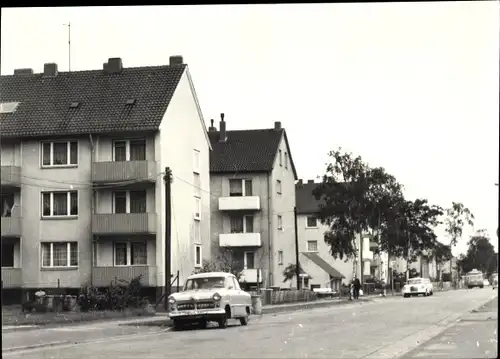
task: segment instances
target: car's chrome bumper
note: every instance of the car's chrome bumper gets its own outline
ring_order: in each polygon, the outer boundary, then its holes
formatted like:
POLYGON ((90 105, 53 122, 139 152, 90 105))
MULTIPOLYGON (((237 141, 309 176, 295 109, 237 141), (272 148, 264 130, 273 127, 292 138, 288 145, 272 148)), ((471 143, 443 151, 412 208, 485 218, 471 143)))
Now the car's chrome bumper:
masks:
POLYGON ((188 319, 192 318, 193 319, 206 317, 217 316, 225 314, 225 310, 222 308, 216 308, 212 309, 206 309, 190 310, 172 311, 167 314, 172 319, 188 319))

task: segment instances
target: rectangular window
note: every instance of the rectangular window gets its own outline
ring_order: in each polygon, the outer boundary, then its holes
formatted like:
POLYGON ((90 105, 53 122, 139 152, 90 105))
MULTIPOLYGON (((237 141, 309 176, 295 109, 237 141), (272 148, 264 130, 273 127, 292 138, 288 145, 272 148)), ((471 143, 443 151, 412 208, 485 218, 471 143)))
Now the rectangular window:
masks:
POLYGON ((195 220, 193 224, 193 239, 194 243, 201 243, 201 231, 200 226, 201 228, 200 221, 195 220))
POLYGON ((231 196, 251 196, 253 195, 252 184, 252 180, 248 179, 233 179, 229 180, 230 189, 229 194, 231 196))
POLYGON ((244 255, 244 269, 255 269, 255 253, 253 252, 245 252, 244 255))
POLYGON ((78 267, 78 242, 42 242, 42 267, 78 267))
POLYGON ((246 215, 244 216, 232 216, 230 219, 231 229, 231 233, 253 233, 254 229, 253 223, 255 218, 251 215, 246 215))
POLYGON ((279 165, 282 166, 282 151, 280 148, 278 152, 279 160, 279 165))
POLYGON ((276 185, 276 192, 279 194, 283 193, 282 192, 282 184, 280 180, 277 180, 276 185))
POLYGON ((77 191, 72 191, 68 192, 42 192, 42 217, 59 217, 78 216, 78 196, 77 191))
POLYGON ((147 192, 144 190, 137 190, 133 191, 115 191, 113 199, 114 199, 114 213, 118 214, 123 213, 147 213, 147 192))
POLYGON ((15 206, 15 198, 13 193, 3 193, 1 194, 0 195, 0 204, 2 207, 1 217, 11 217, 15 206))
POLYGON ((287 152, 284 152, 284 166, 286 170, 288 167, 288 157, 287 152))
POLYGON ((195 245, 195 267, 201 267, 202 265, 202 246, 200 245, 195 245))
POLYGON ((143 266, 147 265, 147 243, 142 241, 126 241, 122 242, 114 242, 114 252, 115 266, 131 266, 136 265, 143 266))
POLYGON ((14 267, 15 246, 14 243, 10 243, 6 242, 2 239, 1 246, 1 267, 14 267))
POLYGON ((283 251, 281 250, 279 251, 278 252, 278 265, 283 265, 283 251))
POLYGON ((98 266, 98 243, 97 241, 93 241, 92 249, 93 251, 93 266, 98 266))
POLYGON ((201 181, 200 174, 195 172, 193 172, 193 184, 194 194, 197 196, 201 197, 201 181))
POLYGON ((282 216, 280 215, 277 216, 278 228, 276 229, 280 230, 283 230, 282 216))
POLYGON ((200 173, 200 151, 199 151, 195 149, 193 151, 193 172, 198 173, 200 173))
POLYGON ((318 245, 317 241, 307 241, 307 248, 308 252, 317 252, 318 250, 318 245))
POLYGON ((198 220, 202 219, 201 218, 201 198, 199 197, 194 197, 195 207, 194 214, 194 218, 198 220))
POLYGON ((314 216, 308 216, 307 218, 307 222, 306 226, 309 228, 316 228, 317 226, 317 218, 314 216))
POLYGON ((146 139, 131 139, 129 140, 115 140, 113 143, 114 161, 146 161, 146 139))
POLYGON ((42 149, 42 167, 65 166, 74 166, 78 165, 78 141, 58 141, 56 142, 43 142, 41 147, 42 149))

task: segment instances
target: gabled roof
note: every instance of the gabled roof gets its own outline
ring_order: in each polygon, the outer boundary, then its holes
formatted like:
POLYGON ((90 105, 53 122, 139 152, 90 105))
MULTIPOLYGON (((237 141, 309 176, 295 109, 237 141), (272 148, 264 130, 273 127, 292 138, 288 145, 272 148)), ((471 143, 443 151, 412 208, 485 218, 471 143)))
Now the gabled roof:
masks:
POLYGON ((319 267, 333 278, 338 279, 344 279, 345 277, 344 275, 337 270, 332 266, 317 253, 311 252, 302 252, 300 253, 309 259, 319 267))
POLYGON ((320 209, 320 204, 325 202, 322 200, 317 200, 313 194, 313 190, 320 184, 318 183, 301 183, 301 180, 298 181, 300 182, 296 184, 296 206, 298 214, 309 214, 318 213, 320 209))
POLYGON ((185 64, 178 65, 125 68, 119 73, 106 73, 102 70, 67 72, 60 72, 54 77, 45 77, 41 74, 9 75, 0 77, 0 102, 20 102, 15 112, 0 114, 0 129, 1 137, 24 137, 57 136, 122 132, 153 131, 158 130, 160 123, 181 78, 186 68, 185 64), (127 100, 136 100, 131 104, 127 104, 127 100))
POLYGON ((275 160, 282 137, 284 137, 288 151, 288 156, 290 160, 290 165, 296 178, 296 169, 292 157, 285 130, 281 129, 263 129, 226 131, 227 139, 225 142, 220 142, 220 131, 214 131, 208 133, 213 150, 210 154, 210 173, 257 172, 268 172, 272 171, 275 160))

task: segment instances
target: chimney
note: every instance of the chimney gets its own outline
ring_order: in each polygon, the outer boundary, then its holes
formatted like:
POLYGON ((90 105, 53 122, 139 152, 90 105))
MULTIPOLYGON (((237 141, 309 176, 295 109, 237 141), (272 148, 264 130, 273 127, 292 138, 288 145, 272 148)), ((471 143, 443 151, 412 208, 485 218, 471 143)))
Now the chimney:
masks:
POLYGON ((314 180, 308 180, 308 184, 312 184, 315 183, 314 180))
POLYGON ((23 68, 21 69, 15 69, 14 71, 14 75, 33 75, 33 69, 29 68, 23 68))
POLYGON ((170 56, 169 62, 170 66, 181 65, 183 65, 183 57, 179 55, 175 55, 177 56, 170 56))
POLYGON ((104 73, 108 73, 108 63, 106 62, 104 63, 103 64, 103 69, 104 73))
POLYGON ((120 58, 109 58, 108 60, 107 69, 107 73, 111 74, 120 73, 122 72, 123 68, 122 59, 120 58))
POLYGON ((44 72, 43 76, 46 77, 56 77, 58 73, 58 67, 56 63, 47 63, 45 64, 44 65, 44 72))
POLYGON ((217 130, 214 126, 214 121, 213 119, 209 120, 211 121, 211 126, 209 128, 209 132, 216 132, 217 130))
POLYGON ((274 124, 274 129, 277 130, 281 130, 281 123, 280 121, 276 121, 274 124))
POLYGON ((224 120, 224 113, 221 113, 221 118, 219 130, 220 130, 220 137, 219 142, 225 142, 227 141, 226 128, 226 124, 224 120))

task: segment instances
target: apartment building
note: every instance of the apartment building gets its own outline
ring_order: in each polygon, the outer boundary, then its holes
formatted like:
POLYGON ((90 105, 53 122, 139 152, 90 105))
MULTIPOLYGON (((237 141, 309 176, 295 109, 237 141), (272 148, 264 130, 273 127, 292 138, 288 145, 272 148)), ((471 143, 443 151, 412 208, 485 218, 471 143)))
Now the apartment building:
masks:
MULTIPOLYGON (((314 189, 319 185, 313 180, 309 180, 305 182, 300 178, 296 185, 296 200, 298 231, 299 253, 299 261, 303 271, 301 281, 303 288, 331 288, 334 290, 338 290, 341 284, 350 282, 353 278, 353 259, 334 259, 330 253, 330 246, 324 242, 324 234, 328 227, 320 223, 317 217, 322 200, 317 200, 313 194, 314 189)), ((370 235, 357 236, 358 259, 357 275, 360 279, 362 269, 364 277, 372 275, 372 263, 374 259, 374 255, 373 250, 376 244, 370 240, 370 235)))
POLYGON ((87 283, 98 287, 107 286, 113 281, 142 276, 142 284, 156 293, 165 284, 165 189, 163 177, 166 166, 171 169, 173 177, 171 196, 172 210, 172 273, 179 271, 181 281, 195 269, 210 252, 202 250, 209 241, 210 226, 209 195, 209 154, 211 147, 188 67, 181 56, 172 56, 167 66, 124 68, 121 58, 110 58, 100 70, 68 72, 59 72, 56 64, 45 64, 43 73, 34 74, 32 69, 15 70, 14 75, 2 76, 0 82, 1 170, 2 216, 1 220, 2 252, 2 283, 4 289, 30 291, 40 289, 65 288, 72 291, 87 283))
POLYGON ((221 248, 230 252, 233 261, 239 264, 243 270, 240 280, 246 289, 258 285, 267 287, 274 286, 280 287, 284 286, 282 273, 285 265, 294 261, 294 251, 286 250, 294 240, 294 215, 295 195, 294 184, 297 177, 286 132, 279 121, 274 123, 274 128, 249 130, 228 130, 222 113, 218 131, 214 126, 213 120, 208 132, 213 150, 210 155, 211 223, 211 243, 212 259, 216 260, 221 248))

